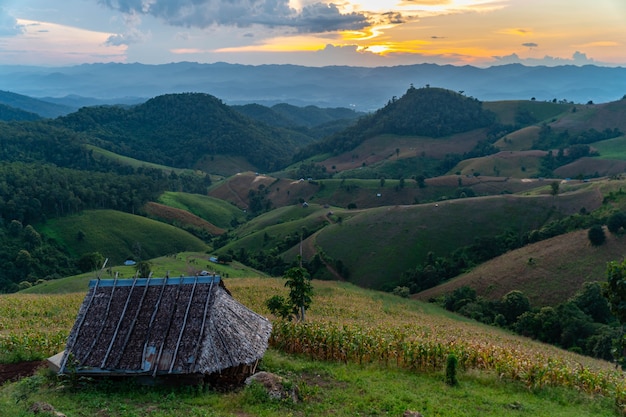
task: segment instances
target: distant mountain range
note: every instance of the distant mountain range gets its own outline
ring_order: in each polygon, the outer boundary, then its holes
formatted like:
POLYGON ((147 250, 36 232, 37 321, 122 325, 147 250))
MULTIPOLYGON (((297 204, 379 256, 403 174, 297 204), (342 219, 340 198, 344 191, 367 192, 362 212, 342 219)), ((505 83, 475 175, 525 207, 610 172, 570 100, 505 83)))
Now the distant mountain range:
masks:
POLYGON ((314 105, 322 107, 346 107, 361 111, 373 111, 380 108, 393 97, 402 95, 410 86, 421 87, 427 85, 463 92, 467 96, 486 101, 535 98, 540 101, 565 101, 579 103, 593 102, 598 103, 618 100, 626 94, 626 68, 616 68, 593 66, 530 67, 517 64, 480 68, 475 67, 427 64, 375 68, 339 66, 321 67, 309 67, 290 65, 267 65, 253 66, 223 63, 205 64, 183 62, 161 65, 127 64, 89 64, 67 67, 0 66, 0 89, 38 98, 75 109, 79 107, 96 104, 136 104, 156 96, 169 93, 198 92, 206 93, 219 97, 228 105, 255 103, 271 106, 281 102, 299 106, 314 105))

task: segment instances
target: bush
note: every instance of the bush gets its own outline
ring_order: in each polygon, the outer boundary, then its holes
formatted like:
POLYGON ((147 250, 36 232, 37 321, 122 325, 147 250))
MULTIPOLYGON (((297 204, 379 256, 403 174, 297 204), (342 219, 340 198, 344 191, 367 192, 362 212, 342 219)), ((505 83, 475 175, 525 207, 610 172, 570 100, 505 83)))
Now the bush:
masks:
POLYGON ((592 245, 595 246, 600 246, 605 243, 606 238, 603 227, 600 225, 594 225, 589 229, 588 234, 588 238, 592 245))
POLYGON ((445 374, 445 383, 450 386, 454 386, 458 385, 457 374, 457 369, 458 361, 457 357, 453 354, 449 354, 447 358, 445 374))

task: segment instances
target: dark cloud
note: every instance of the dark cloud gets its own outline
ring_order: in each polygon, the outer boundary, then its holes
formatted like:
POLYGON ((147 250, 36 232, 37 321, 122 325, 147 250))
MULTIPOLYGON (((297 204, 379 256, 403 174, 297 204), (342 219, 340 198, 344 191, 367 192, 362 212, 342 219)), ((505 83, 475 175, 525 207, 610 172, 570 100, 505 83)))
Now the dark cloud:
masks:
POLYGON ((14 17, 8 14, 9 13, 0 6, 0 36, 11 36, 20 34, 24 32, 23 26, 19 25, 14 17))
POLYGON ((339 30, 356 30, 364 28, 368 25, 367 19, 361 14, 355 13, 341 14, 336 5, 332 4, 327 5, 322 3, 318 3, 304 7, 301 13, 293 19, 294 25, 299 31, 304 32, 318 33, 339 30))
POLYGON ((383 17, 387 20, 387 23, 392 24, 401 24, 406 22, 401 13, 397 12, 385 12, 387 13, 383 13, 383 17))
POLYGON ((357 13, 342 14, 334 4, 318 3, 304 7, 301 12, 289 7, 289 0, 98 0, 98 2, 113 9, 129 14, 150 15, 160 19, 173 26, 205 28, 214 25, 228 25, 246 27, 257 24, 272 27, 283 26, 295 28, 298 32, 309 32, 314 33, 338 30, 360 29, 367 25, 367 20, 364 15, 357 13))
POLYGON ((538 44, 537 43, 529 42, 528 43, 524 43, 521 45, 529 48, 534 48, 538 47, 538 44))

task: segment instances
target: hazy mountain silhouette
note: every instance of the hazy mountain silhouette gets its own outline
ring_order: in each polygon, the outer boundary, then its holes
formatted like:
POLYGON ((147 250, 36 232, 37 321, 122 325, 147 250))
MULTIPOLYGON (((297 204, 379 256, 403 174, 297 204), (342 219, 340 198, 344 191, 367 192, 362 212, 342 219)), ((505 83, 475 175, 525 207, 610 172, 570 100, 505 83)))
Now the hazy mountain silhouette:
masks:
POLYGON ((483 101, 514 99, 563 100, 579 103, 612 101, 622 98, 626 92, 626 68, 587 66, 529 67, 517 64, 480 68, 475 67, 427 64, 375 68, 342 66, 312 67, 289 65, 265 65, 255 66, 221 63, 205 64, 182 62, 162 65, 126 64, 89 64, 67 67, 0 66, 0 90, 7 90, 33 97, 55 97, 55 102, 75 106, 78 96, 98 99, 100 103, 123 103, 136 102, 167 93, 204 92, 221 98, 227 104, 257 103, 271 106, 278 103, 287 103, 299 106, 314 105, 322 107, 350 107, 358 111, 372 111, 382 107, 391 97, 402 95, 410 85, 421 87, 427 85, 459 91, 483 101), (71 95, 67 103, 58 99, 71 95))

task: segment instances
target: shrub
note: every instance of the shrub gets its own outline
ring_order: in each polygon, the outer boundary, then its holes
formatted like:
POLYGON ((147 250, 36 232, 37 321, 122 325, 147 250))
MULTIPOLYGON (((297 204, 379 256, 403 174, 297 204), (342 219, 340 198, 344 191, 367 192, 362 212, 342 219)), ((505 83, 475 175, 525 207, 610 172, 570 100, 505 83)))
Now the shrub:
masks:
POLYGON ((600 246, 605 243, 606 238, 603 227, 600 225, 594 225, 589 229, 588 234, 588 238, 592 245, 595 246, 600 246))
POLYGON ((449 354, 447 357, 445 373, 445 383, 450 386, 454 386, 458 385, 457 374, 458 358, 453 354, 449 354))

